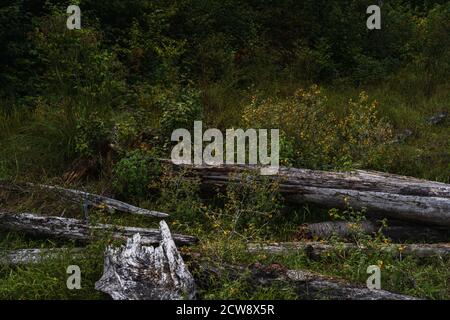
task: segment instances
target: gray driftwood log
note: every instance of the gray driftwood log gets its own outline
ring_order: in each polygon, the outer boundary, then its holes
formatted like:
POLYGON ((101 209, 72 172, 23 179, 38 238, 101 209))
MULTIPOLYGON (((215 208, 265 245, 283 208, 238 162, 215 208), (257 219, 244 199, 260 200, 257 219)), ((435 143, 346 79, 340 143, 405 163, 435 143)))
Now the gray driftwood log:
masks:
POLYGON ((54 259, 64 255, 65 254, 69 254, 74 257, 83 257, 83 248, 36 248, 34 249, 22 249, 16 250, 0 251, 0 264, 10 265, 14 266, 32 264, 37 264, 42 262, 48 259, 54 259))
POLYGON ((344 239, 348 239, 357 232, 361 232, 370 235, 375 235, 380 232, 385 236, 396 242, 402 241, 419 242, 450 242, 450 230, 446 229, 433 228, 428 226, 424 226, 390 221, 388 226, 383 226, 381 222, 365 220, 358 223, 353 223, 342 221, 330 221, 315 223, 301 225, 297 234, 299 239, 328 239, 333 236, 337 236, 344 239))
POLYGON ((161 220, 160 225, 161 240, 158 247, 144 246, 139 234, 134 235, 133 238, 128 239, 126 245, 118 248, 108 247, 105 254, 104 271, 103 275, 100 280, 96 282, 96 289, 108 294, 115 300, 170 300, 195 299, 195 285, 193 277, 185 265, 171 236, 170 230, 165 222, 161 220))
POLYGON ((170 216, 166 213, 140 208, 118 200, 95 194, 73 189, 68 189, 57 186, 52 186, 48 185, 27 183, 19 184, 2 181, 0 183, 0 187, 5 189, 30 192, 36 190, 42 190, 53 193, 63 198, 76 203, 85 204, 95 207, 102 207, 112 211, 116 210, 133 214, 146 216, 164 218, 170 216))
MULTIPOLYGON (((141 234, 141 242, 147 245, 158 244, 161 239, 160 231, 157 229, 119 226, 104 224, 89 224, 81 220, 76 219, 51 216, 41 216, 29 213, 20 213, 0 212, 0 229, 25 233, 36 236, 42 236, 65 239, 80 241, 85 242, 90 241, 99 235, 110 233, 112 238, 117 239, 125 239, 137 233, 141 234)), ((191 236, 175 234, 173 236, 175 242, 179 245, 187 245, 195 243, 197 239, 191 236)))
MULTIPOLYGON (((280 167, 277 175, 268 178, 279 182, 281 192, 286 200, 293 203, 309 203, 329 208, 345 208, 349 205, 356 209, 366 209, 369 215, 374 214, 394 219, 450 227, 450 185, 431 181, 379 172, 357 170, 349 172, 332 172, 280 167)), ((223 187, 232 181, 241 182, 245 171, 259 172, 259 167, 246 165, 220 165, 216 166, 202 165, 175 165, 175 167, 182 167, 190 170, 201 179, 202 184, 210 189, 213 186, 223 187)), ((260 179, 256 173, 255 178, 260 179)))
MULTIPOLYGON (((301 241, 297 242, 291 242, 264 244, 258 243, 250 243, 247 247, 248 252, 253 253, 262 252, 272 254, 282 254, 296 252, 303 252, 311 257, 318 257, 329 252, 335 252, 341 250, 345 252, 348 252, 352 250, 367 250, 367 248, 351 243, 342 243, 337 246, 322 242, 306 241, 301 241)), ((398 256, 401 255, 411 255, 422 258, 429 257, 439 257, 450 256, 450 244, 446 243, 438 243, 436 244, 391 244, 381 245, 375 248, 383 252, 390 253, 398 256)))

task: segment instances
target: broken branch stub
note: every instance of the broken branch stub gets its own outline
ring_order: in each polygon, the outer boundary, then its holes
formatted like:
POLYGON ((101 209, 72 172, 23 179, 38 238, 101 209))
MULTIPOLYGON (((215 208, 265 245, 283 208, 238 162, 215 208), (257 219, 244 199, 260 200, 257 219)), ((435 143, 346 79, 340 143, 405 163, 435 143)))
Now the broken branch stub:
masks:
POLYGON ((169 228, 165 222, 161 220, 160 225, 161 240, 158 247, 149 247, 143 245, 139 234, 135 234, 133 237, 128 239, 126 245, 118 248, 108 247, 105 254, 104 271, 103 275, 100 280, 96 282, 95 288, 110 295, 115 300, 168 300, 195 299, 195 283, 193 277, 185 265, 182 258, 179 253, 173 240, 169 228))

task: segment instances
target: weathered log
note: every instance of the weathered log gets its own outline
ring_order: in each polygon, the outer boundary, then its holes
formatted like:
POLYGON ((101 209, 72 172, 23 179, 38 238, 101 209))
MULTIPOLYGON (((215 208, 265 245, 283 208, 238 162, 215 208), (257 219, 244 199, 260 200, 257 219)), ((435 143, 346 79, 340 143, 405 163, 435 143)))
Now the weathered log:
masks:
POLYGON ((345 208, 348 206, 358 210, 365 209, 369 216, 380 217, 386 217, 394 219, 426 224, 450 227, 450 199, 446 198, 432 197, 409 196, 387 193, 366 191, 344 190, 311 187, 303 187, 297 194, 284 196, 287 200, 296 203, 310 203, 331 208, 345 208))
MULTIPOLYGON (((442 183, 378 172, 356 170, 349 172, 330 172, 280 167, 278 175, 270 176, 268 178, 279 182, 281 192, 286 200, 293 203, 309 203, 329 208, 346 208, 350 206, 357 210, 365 209, 369 215, 378 215, 394 219, 450 227, 450 185, 442 183)), ((257 173, 257 166, 241 165, 224 165, 218 166, 196 165, 180 165, 199 176, 203 184, 209 188, 213 186, 224 186, 232 181, 239 182, 244 181, 243 172, 248 170, 257 173)), ((260 179, 256 173, 255 179, 260 179)))
MULTIPOLYGON (((271 254, 280 254, 298 252, 303 252, 311 257, 318 257, 324 254, 341 250, 348 252, 352 250, 361 250, 365 251, 369 248, 351 243, 340 243, 337 247, 327 243, 310 241, 300 241, 298 242, 290 242, 266 244, 254 243, 248 244, 247 249, 249 253, 263 252, 271 254)), ((450 244, 446 243, 440 243, 438 244, 387 244, 374 247, 374 249, 387 253, 393 254, 398 256, 403 255, 412 255, 419 258, 436 257, 441 257, 450 256, 450 244)))
POLYGON ((146 216, 164 218, 170 216, 166 213, 140 208, 118 200, 95 194, 73 189, 68 189, 57 186, 52 186, 48 185, 27 183, 21 184, 14 184, 2 181, 4 182, 0 182, 0 187, 5 189, 25 191, 29 192, 38 189, 53 193, 63 198, 76 203, 87 204, 91 206, 105 208, 111 211, 116 210, 133 214, 146 216))
POLYGON ((158 247, 151 247, 143 246, 139 233, 127 240, 127 244, 119 248, 108 247, 105 254, 104 271, 103 275, 100 280, 96 282, 95 288, 110 295, 115 300, 170 300, 195 299, 195 286, 194 279, 184 263, 172 239, 169 228, 165 222, 161 220, 160 224, 161 240, 158 247))
POLYGON ((310 299, 323 299, 346 300, 417 300, 417 298, 405 295, 394 293, 384 290, 375 290, 360 286, 352 285, 345 281, 330 277, 323 276, 318 274, 300 270, 288 270, 286 273, 286 278, 291 282, 295 284, 297 293, 302 297, 310 299))
POLYGON ((421 241, 432 242, 446 242, 450 241, 450 231, 448 230, 417 225, 394 222, 389 221, 388 226, 383 226, 381 222, 377 222, 366 220, 358 223, 354 223, 342 221, 330 221, 301 225, 297 234, 298 239, 328 239, 333 236, 337 236, 346 240, 356 233, 362 233, 370 235, 375 235, 379 232, 390 239, 395 242, 404 241, 417 242, 421 241))
POLYGON ((40 263, 48 259, 54 259, 60 257, 65 254, 70 253, 74 257, 81 257, 82 255, 83 248, 41 248, 43 249, 37 248, 33 249, 23 249, 6 251, 0 252, 0 264, 11 265, 15 266, 19 265, 36 264, 40 263))
MULTIPOLYGON (((0 212, 0 229, 15 231, 37 236, 43 236, 87 242, 92 240, 99 234, 111 233, 112 239, 119 239, 123 240, 137 233, 141 234, 141 238, 142 243, 147 245, 158 244, 161 238, 159 229, 117 226, 105 224, 90 224, 78 219, 49 216, 40 216, 29 213, 19 213, 0 212)), ((195 243, 197 240, 195 237, 177 234, 173 234, 173 238, 178 245, 187 245, 195 243)))
POLYGON ((447 111, 443 111, 434 115, 428 119, 428 123, 432 125, 436 125, 440 124, 446 120, 448 118, 449 114, 447 111))
MULTIPOLYGON (((450 185, 443 183, 387 173, 374 171, 355 170, 346 172, 339 172, 292 168, 284 167, 281 166, 277 174, 269 177, 282 181, 281 188, 286 187, 286 193, 290 192, 289 187, 302 186, 335 189, 369 191, 403 195, 430 197, 435 197, 450 198, 450 185)), ((217 183, 230 181, 229 173, 238 174, 232 178, 239 179, 239 173, 247 171, 258 172, 261 166, 245 165, 184 165, 174 165, 177 167, 184 167, 196 173, 206 181, 217 182, 217 183)))
POLYGON ((247 267, 234 265, 223 265, 219 267, 204 263, 196 266, 196 274, 201 277, 200 281, 205 281, 214 282, 215 279, 220 279, 226 276, 235 279, 246 280, 251 286, 269 286, 277 283, 292 288, 297 295, 299 299, 306 299, 310 300, 315 299, 352 300, 415 300, 416 298, 383 290, 372 290, 357 284, 352 284, 342 279, 302 270, 290 270, 279 264, 275 264, 264 266, 258 263, 247 267))

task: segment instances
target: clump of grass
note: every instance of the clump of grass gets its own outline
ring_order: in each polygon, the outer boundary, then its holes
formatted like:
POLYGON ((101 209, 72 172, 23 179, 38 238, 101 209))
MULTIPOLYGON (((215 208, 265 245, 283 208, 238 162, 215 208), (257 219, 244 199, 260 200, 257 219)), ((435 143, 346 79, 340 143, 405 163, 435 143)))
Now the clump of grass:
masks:
MULTIPOLYGON (((85 248, 82 255, 74 255, 72 249, 74 244, 67 243, 64 244, 65 249, 60 255, 43 260, 37 264, 25 265, 12 267, 7 265, 0 265, 0 299, 22 300, 27 299, 51 300, 58 299, 76 299, 80 300, 89 299, 104 299, 108 297, 100 292, 94 289, 95 282, 100 278, 103 268, 103 253, 106 243, 102 241, 91 244, 85 248), (71 265, 76 265, 80 267, 81 273, 81 289, 76 289, 70 290, 67 286, 67 279, 71 275, 67 273, 67 268, 71 265)), ((10 235, 2 242, 8 244, 8 250, 30 247, 35 248, 51 248, 55 247, 55 243, 38 241, 39 240, 29 241, 18 235, 10 235)))

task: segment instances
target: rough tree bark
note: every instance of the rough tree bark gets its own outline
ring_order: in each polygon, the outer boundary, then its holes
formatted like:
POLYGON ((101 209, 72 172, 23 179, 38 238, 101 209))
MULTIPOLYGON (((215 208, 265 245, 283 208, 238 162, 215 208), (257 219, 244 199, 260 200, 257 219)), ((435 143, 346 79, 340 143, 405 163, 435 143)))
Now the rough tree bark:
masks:
POLYGON ((112 211, 116 210, 133 214, 146 216, 164 218, 170 216, 166 213, 149 210, 137 207, 127 203, 103 196, 82 191, 73 189, 68 189, 57 186, 27 183, 22 184, 12 183, 2 181, 0 184, 1 188, 5 189, 30 192, 34 190, 42 190, 53 193, 72 202, 91 205, 89 206, 102 207, 112 211))
MULTIPOLYGON (((450 227, 450 185, 408 177, 369 171, 331 172, 281 167, 277 175, 268 178, 279 182, 281 192, 287 201, 294 203, 309 203, 330 208, 345 208, 349 205, 356 209, 366 209, 369 215, 373 214, 394 219, 450 227)), ((183 165, 175 167, 185 167, 201 178, 202 184, 210 189, 212 185, 222 187, 233 181, 241 182, 243 178, 242 173, 247 170, 257 173, 258 167, 246 165, 224 165, 218 166, 196 165, 183 165)))
POLYGON ((83 257, 83 248, 57 248, 43 249, 37 248, 35 249, 23 249, 6 251, 0 252, 0 264, 11 265, 13 266, 31 264, 37 264, 42 262, 47 259, 52 259, 57 258, 69 252, 73 257, 83 257))
MULTIPOLYGON (((156 229, 118 226, 105 224, 97 224, 91 225, 81 220, 75 219, 50 216, 40 216, 29 213, 19 213, 0 212, 0 229, 15 231, 37 236, 45 236, 87 242, 92 240, 99 234, 111 233, 111 237, 115 239, 125 239, 137 233, 141 235, 141 242, 147 245, 158 244, 161 239, 160 231, 156 229)), ((177 234, 173 234, 173 238, 178 245, 187 245, 195 243, 197 240, 195 237, 177 234)))
POLYGON ((383 227, 381 222, 367 221, 357 223, 353 223, 341 221, 330 221, 315 223, 301 225, 296 238, 303 239, 328 239, 334 235, 346 239, 356 232, 361 232, 370 235, 375 235, 379 230, 385 236, 396 242, 408 240, 415 242, 446 242, 450 240, 450 230, 435 228, 424 226, 402 223, 390 221, 388 226, 383 227))
MULTIPOLYGON (((303 252, 313 258, 318 257, 325 253, 341 250, 345 252, 352 250, 368 250, 367 248, 351 243, 342 243, 337 246, 320 242, 307 241, 303 242, 290 242, 266 244, 252 243, 248 244, 247 249, 250 253, 263 252, 271 254, 281 254, 298 251, 303 252)), ((375 248, 383 252, 390 253, 396 255, 413 255, 421 258, 437 256, 441 257, 450 256, 450 244, 444 243, 438 244, 391 244, 381 245, 375 248)))
POLYGON ((115 300, 170 300, 195 299, 195 286, 194 279, 184 263, 182 258, 179 253, 171 236, 169 228, 165 222, 161 220, 160 225, 161 240, 158 247, 148 247, 143 245, 139 234, 134 235, 133 238, 128 239, 127 244, 119 248, 108 247, 105 254, 104 273, 100 280, 96 282, 96 289, 108 294, 115 300))

